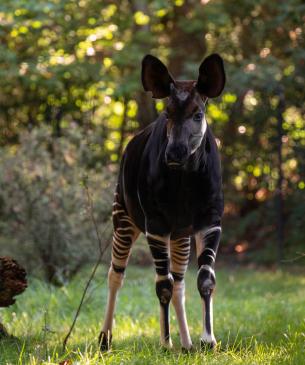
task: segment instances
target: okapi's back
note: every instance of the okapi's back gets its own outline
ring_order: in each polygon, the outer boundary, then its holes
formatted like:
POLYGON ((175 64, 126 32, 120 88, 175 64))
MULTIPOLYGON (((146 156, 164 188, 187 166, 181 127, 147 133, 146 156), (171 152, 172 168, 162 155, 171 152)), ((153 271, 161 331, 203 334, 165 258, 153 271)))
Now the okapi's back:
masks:
POLYGON ((132 139, 128 144, 123 155, 120 167, 120 171, 118 181, 118 190, 120 203, 123 205, 128 214, 133 220, 136 226, 143 232, 145 229, 144 215, 140 205, 137 188, 138 182, 138 177, 142 156, 148 139, 151 134, 154 124, 154 122, 147 127, 132 138, 132 139))

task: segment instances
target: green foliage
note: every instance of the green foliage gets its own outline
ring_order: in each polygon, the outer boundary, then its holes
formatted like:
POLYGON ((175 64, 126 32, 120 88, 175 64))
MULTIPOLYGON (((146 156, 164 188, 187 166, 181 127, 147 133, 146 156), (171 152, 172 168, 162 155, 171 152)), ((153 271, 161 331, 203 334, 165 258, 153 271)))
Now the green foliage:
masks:
POLYGON ((231 248, 245 240, 257 247, 276 242, 275 226, 278 219, 274 214, 265 214, 266 209, 275 209, 273 201, 277 193, 279 174, 278 148, 282 139, 284 213, 286 224, 286 246, 293 247, 300 245, 304 230, 305 205, 297 203, 305 188, 304 77, 305 73, 304 12, 305 8, 302 0, 290 0, 285 2, 216 0, 210 1, 177 0, 172 2, 157 0, 151 1, 61 0, 3 0, 0 5, 0 145, 18 147, 24 130, 34 130, 42 125, 50 126, 55 136, 64 138, 71 122, 77 123, 83 133, 93 133, 89 168, 120 161, 124 147, 133 134, 152 121, 164 106, 163 102, 156 102, 143 93, 140 81, 140 63, 145 53, 153 53, 167 63, 176 78, 196 79, 199 64, 205 55, 216 51, 224 57, 227 76, 227 83, 223 96, 208 105, 208 119, 218 139, 222 160, 226 206, 226 222, 237 228, 226 234, 225 241, 231 248), (278 120, 283 116, 283 130, 279 135, 278 120), (274 232, 264 235, 263 223, 274 232), (295 231, 292 216, 297 219, 295 231))
POLYGON ((196 350, 190 354, 181 353, 178 335, 178 328, 174 312, 171 307, 171 331, 173 335, 174 350, 167 352, 161 349, 159 343, 159 307, 154 286, 154 274, 151 269, 139 269, 132 266, 128 268, 124 287, 120 291, 113 337, 113 350, 102 356, 98 353, 97 340, 106 301, 106 267, 97 274, 66 351, 62 353, 62 341, 69 327, 89 272, 83 271, 65 288, 54 288, 36 279, 30 278, 30 286, 14 306, 2 312, 2 319, 9 332, 19 338, 0 341, 0 361, 2 365, 21 364, 34 365, 38 364, 53 365, 70 358, 73 364, 85 365, 110 364, 223 364, 233 365, 238 364, 248 365, 252 364, 271 365, 289 364, 302 365, 304 357, 304 277, 302 273, 294 275, 280 271, 259 272, 247 269, 239 270, 217 270, 217 289, 214 300, 215 334, 220 344, 220 349, 215 353, 200 353, 199 348, 199 339, 202 329, 201 315, 202 311, 200 298, 196 286, 196 273, 194 269, 187 274, 186 293, 186 307, 191 335, 196 350))
MULTIPOLYGON (((95 259, 98 251, 98 244, 90 215, 91 213, 85 188, 82 182, 89 177, 88 183, 88 191, 94 201, 94 213, 101 229, 105 226, 111 226, 109 219, 111 214, 113 185, 112 174, 107 168, 91 171, 87 168, 91 155, 90 142, 86 140, 76 125, 71 125, 64 138, 60 139, 52 137, 48 128, 35 129, 32 133, 25 133, 21 138, 20 145, 17 150, 13 148, 2 149, 0 156, 0 210, 1 222, 0 226, 1 244, 3 250, 21 260, 27 270, 39 269, 43 271, 46 279, 51 282, 59 284, 70 278, 87 262, 95 259)), ((109 228, 104 234, 103 239, 109 235, 109 228)))

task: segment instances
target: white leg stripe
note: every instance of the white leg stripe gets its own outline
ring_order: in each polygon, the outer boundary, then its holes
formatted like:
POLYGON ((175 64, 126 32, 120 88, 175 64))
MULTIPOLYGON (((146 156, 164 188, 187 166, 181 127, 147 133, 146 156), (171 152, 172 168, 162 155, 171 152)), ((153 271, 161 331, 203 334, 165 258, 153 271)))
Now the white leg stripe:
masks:
POLYGON ((133 225, 132 227, 124 227, 126 228, 122 227, 119 227, 115 230, 118 231, 124 231, 133 230, 134 229, 133 225))
POLYGON ((208 271, 214 275, 215 277, 215 272, 211 266, 207 265, 203 265, 199 268, 198 272, 202 270, 204 270, 208 271))
POLYGON ((148 232, 146 232, 146 237, 150 238, 163 242, 168 242, 169 237, 167 236, 161 236, 152 234, 148 232))
POLYGON ((156 274, 155 281, 156 282, 163 280, 169 279, 173 284, 174 280, 173 277, 171 273, 167 274, 169 275, 160 275, 156 274))
POLYGON ((123 238, 127 238, 125 237, 132 238, 133 236, 133 234, 122 234, 118 232, 114 232, 114 233, 117 237, 122 239, 123 238))
POLYGON ((209 228, 207 230, 203 231, 202 236, 203 234, 203 238, 215 231, 220 231, 221 233, 221 228, 220 226, 217 226, 209 228))
POLYGON ((210 250, 215 257, 216 255, 216 254, 214 250, 210 248, 204 248, 203 252, 207 250, 210 250))
POLYGON ((211 255, 206 255, 206 256, 211 258, 213 261, 214 262, 215 262, 215 258, 211 255))
POLYGON ((123 222, 127 222, 133 225, 133 221, 129 218, 127 217, 129 216, 127 216, 120 218, 120 221, 123 222))
POLYGON ((115 210, 117 211, 113 211, 112 214, 113 215, 115 215, 119 213, 125 213, 125 211, 123 210, 115 210))

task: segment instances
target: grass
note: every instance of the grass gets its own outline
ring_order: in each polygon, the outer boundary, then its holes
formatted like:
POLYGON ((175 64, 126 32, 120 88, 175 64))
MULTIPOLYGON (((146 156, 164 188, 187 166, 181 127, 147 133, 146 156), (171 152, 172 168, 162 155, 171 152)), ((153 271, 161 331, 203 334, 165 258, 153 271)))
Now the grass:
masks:
POLYGON ((199 338, 201 330, 201 306, 196 287, 196 270, 190 270, 187 276, 187 293, 186 303, 190 329, 196 351, 190 354, 181 354, 177 324, 171 309, 171 330, 175 349, 166 353, 159 345, 159 328, 158 305, 154 290, 154 274, 152 268, 143 269, 129 266, 125 284, 120 294, 113 336, 113 350, 101 356, 98 351, 97 338, 101 324, 106 299, 105 268, 100 270, 94 281, 66 351, 62 352, 61 344, 70 324, 88 275, 86 270, 67 286, 62 288, 55 288, 30 277, 30 286, 13 307, 1 311, 2 320, 7 328, 16 338, 0 341, 0 365, 43 364, 57 364, 67 359, 71 360, 71 364, 199 364, 277 364, 305 364, 305 276, 279 271, 255 271, 248 269, 220 269, 217 273, 217 289, 214 302, 215 334, 219 342, 218 350, 214 353, 199 352, 199 338))

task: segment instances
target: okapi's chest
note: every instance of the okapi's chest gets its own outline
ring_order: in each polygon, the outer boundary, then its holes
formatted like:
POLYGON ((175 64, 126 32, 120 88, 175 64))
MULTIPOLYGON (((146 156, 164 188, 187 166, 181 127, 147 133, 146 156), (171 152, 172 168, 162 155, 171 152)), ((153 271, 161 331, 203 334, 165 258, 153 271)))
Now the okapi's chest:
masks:
POLYGON ((184 230, 185 233, 192 234, 194 229, 194 223, 202 214, 204 212, 207 201, 204 190, 204 179, 198 171, 189 173, 182 171, 176 171, 167 170, 159 172, 161 173, 155 180, 150 183, 149 189, 151 196, 147 204, 151 204, 151 207, 148 207, 147 211, 157 211, 160 215, 160 219, 164 219, 172 232, 184 230))

